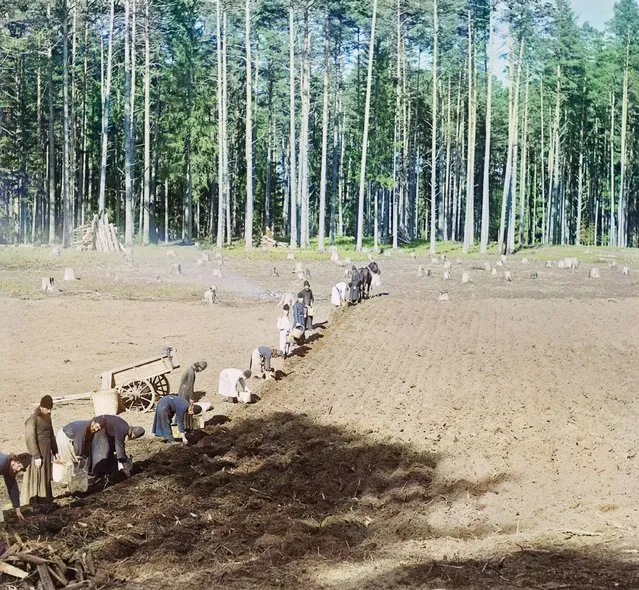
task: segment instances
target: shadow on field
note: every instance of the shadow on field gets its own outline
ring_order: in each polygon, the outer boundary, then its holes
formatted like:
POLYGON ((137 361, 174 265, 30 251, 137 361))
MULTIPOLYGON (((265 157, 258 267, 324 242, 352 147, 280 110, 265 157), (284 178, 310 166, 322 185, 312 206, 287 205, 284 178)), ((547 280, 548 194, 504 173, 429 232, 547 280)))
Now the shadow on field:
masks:
MULTIPOLYGON (((25 536, 30 539, 41 538, 69 551, 91 549, 99 566, 125 583, 119 587, 153 589, 167 588, 167 580, 194 590, 213 588, 325 588, 321 573, 339 572, 344 563, 364 571, 354 579, 351 572, 338 582, 340 590, 401 587, 492 588, 528 587, 527 581, 543 584, 564 579, 588 589, 588 575, 596 576, 596 562, 566 555, 522 553, 487 563, 461 562, 403 566, 393 569, 372 567, 376 559, 388 558, 388 548, 409 540, 428 540, 450 534, 430 526, 429 515, 436 503, 497 491, 507 474, 476 482, 461 480, 447 484, 435 480, 440 455, 415 451, 410 446, 373 440, 338 427, 318 424, 304 414, 276 413, 260 418, 249 418, 207 427, 194 446, 171 445, 138 465, 136 476, 48 515, 35 516, 27 521, 25 536)), ((467 527, 469 538, 483 538, 494 535, 493 529, 467 527)), ((617 580, 630 579, 631 572, 617 563, 617 580)), ((140 443, 156 450, 153 440, 144 439, 140 443)))
POLYGON ((415 565, 406 565, 388 569, 382 573, 374 570, 374 574, 354 576, 340 580, 339 590, 355 590, 444 588, 448 590, 514 590, 522 588, 588 590, 612 588, 627 590, 639 588, 639 568, 636 563, 620 560, 618 556, 595 547, 581 550, 563 550, 555 547, 520 551, 482 561, 476 560, 428 562, 415 565))

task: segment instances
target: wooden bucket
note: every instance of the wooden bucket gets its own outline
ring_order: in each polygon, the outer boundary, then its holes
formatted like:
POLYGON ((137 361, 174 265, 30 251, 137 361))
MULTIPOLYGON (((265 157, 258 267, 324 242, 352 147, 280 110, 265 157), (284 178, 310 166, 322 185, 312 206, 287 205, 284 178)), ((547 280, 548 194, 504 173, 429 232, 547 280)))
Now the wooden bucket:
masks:
POLYGON ((248 391, 243 391, 238 393, 238 401, 241 403, 246 404, 251 403, 252 392, 248 391))
POLYGON ((94 392, 92 396, 94 408, 94 416, 107 415, 118 415, 120 408, 119 397, 118 392, 114 389, 108 389, 106 390, 101 390, 94 392))

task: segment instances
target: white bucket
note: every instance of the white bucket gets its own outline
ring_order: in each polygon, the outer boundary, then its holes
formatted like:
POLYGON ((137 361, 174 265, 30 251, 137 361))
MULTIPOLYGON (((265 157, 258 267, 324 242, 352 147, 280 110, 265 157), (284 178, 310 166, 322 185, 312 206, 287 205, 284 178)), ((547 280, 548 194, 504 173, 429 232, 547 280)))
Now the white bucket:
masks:
POLYGON ((58 483, 65 482, 65 474, 67 470, 67 466, 62 462, 54 461, 52 464, 52 481, 58 483))
POLYGON ((247 404, 251 402, 251 397, 252 395, 250 391, 243 391, 238 394, 238 400, 240 403, 247 404))

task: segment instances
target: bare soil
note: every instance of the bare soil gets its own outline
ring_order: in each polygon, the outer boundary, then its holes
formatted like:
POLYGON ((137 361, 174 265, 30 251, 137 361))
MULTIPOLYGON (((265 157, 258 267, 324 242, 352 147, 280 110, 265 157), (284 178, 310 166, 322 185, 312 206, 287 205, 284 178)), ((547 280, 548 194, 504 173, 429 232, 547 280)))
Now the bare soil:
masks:
MULTIPOLYGON (((404 256, 380 257, 384 285, 359 306, 333 312, 329 303, 330 287, 344 272, 329 261, 306 260, 318 305, 317 329, 291 359, 277 362, 279 380, 252 385, 262 399, 249 407, 220 403, 216 396, 218 371, 227 366, 247 367, 252 347, 277 344, 278 294, 301 287, 292 271, 296 261, 236 255, 225 259, 221 279, 211 274, 217 263, 197 265, 198 250, 176 247, 174 259, 159 248, 136 251, 133 266, 113 257, 82 263, 82 257, 0 270, 0 280, 23 296, 1 298, 0 354, 4 360, 1 394, 0 437, 3 450, 23 450, 23 421, 42 394, 65 395, 99 388, 99 372, 157 353, 163 346, 173 345, 183 366, 200 359, 210 363, 195 384, 213 404, 208 427, 187 446, 166 446, 149 436, 128 445, 137 465, 135 476, 78 498, 60 497, 60 508, 49 514, 30 514, 24 526, 10 520, 6 532, 48 542, 62 552, 91 548, 104 574, 105 586, 153 590, 176 584, 190 588, 448 588, 639 588, 638 429, 639 326, 638 262, 619 259, 618 269, 584 251, 569 254, 589 261, 573 272, 543 265, 554 252, 527 253, 531 264, 523 265, 519 255, 506 263, 514 281, 483 271, 483 258, 444 261, 404 256), (49 297, 38 296, 39 278, 72 264, 79 279, 49 297), (206 285, 217 283, 220 301, 210 308, 198 302, 206 285), (432 269, 432 277, 417 278, 417 265, 432 269), (183 275, 170 275, 173 260, 182 262, 183 275), (601 280, 586 278, 591 266, 601 268, 601 280), (442 280, 445 262, 451 262, 452 281, 442 280), (460 284, 462 269, 470 272, 472 283, 460 284), (437 301, 442 290, 448 292, 450 301, 437 301)), ((54 407, 54 426, 92 414, 90 402, 78 402, 54 407)), ((152 414, 126 413, 128 422, 150 426, 152 414)), ((179 385, 180 369, 170 376, 173 390, 179 385)))

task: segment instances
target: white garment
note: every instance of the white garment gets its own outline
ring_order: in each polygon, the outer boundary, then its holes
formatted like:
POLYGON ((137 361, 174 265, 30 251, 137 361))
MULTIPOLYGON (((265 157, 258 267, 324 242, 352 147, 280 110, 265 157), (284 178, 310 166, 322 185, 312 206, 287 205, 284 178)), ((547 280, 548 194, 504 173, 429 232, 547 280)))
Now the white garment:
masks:
POLYGON ((333 286, 332 290, 331 299, 331 304, 338 307, 342 305, 343 301, 345 300, 346 294, 347 284, 344 282, 339 282, 333 286))
POLYGON ((218 393, 223 396, 232 398, 236 398, 238 396, 238 392, 249 389, 245 386, 243 371, 240 369, 232 368, 228 368, 221 371, 219 378, 218 393))
POLYGON ((64 432, 61 428, 56 435, 56 440, 60 461, 64 464, 65 468, 63 482, 68 483, 71 479, 73 475, 73 467, 78 461, 75 451, 73 442, 64 432))
POLYGON ((290 319, 286 316, 283 315, 278 318, 277 327, 279 331, 279 347, 280 351, 283 355, 287 355, 290 351, 290 345, 288 342, 288 336, 290 332, 291 328, 291 323, 290 319))

